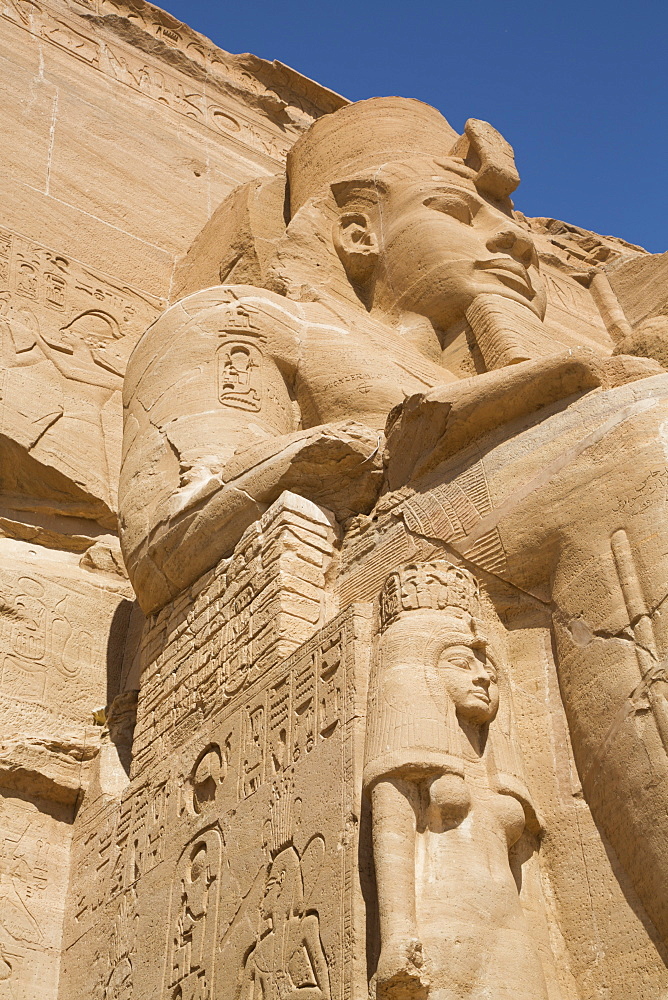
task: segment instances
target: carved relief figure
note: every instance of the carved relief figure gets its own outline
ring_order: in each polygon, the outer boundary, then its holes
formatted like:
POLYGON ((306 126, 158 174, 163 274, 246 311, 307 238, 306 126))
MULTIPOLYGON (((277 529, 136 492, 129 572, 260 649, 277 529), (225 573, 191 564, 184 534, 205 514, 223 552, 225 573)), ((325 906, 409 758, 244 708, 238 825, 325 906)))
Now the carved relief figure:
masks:
POLYGON ((209 903, 209 895, 212 883, 215 879, 207 865, 206 848, 203 844, 194 852, 187 875, 182 879, 181 908, 177 924, 177 937, 175 947, 175 961, 174 970, 177 981, 189 975, 191 971, 200 968, 202 959, 203 935, 209 903))
POLYGON ((371 685, 363 783, 372 803, 373 846, 380 917, 381 951, 375 978, 378 997, 394 995, 483 998, 489 995, 546 998, 548 994, 537 950, 521 905, 508 854, 528 823, 537 826, 513 737, 508 690, 501 691, 500 669, 480 621, 476 581, 467 571, 442 561, 405 567, 388 579, 382 597, 382 631, 371 685))
POLYGON ((202 832, 184 849, 179 862, 172 891, 171 934, 166 975, 169 1000, 208 1000, 214 988, 214 952, 222 844, 218 829, 211 828, 202 832))
POLYGON ((46 830, 32 829, 30 822, 16 838, 6 837, 0 859, 0 999, 13 1000, 20 992, 19 976, 23 963, 29 962, 35 953, 47 947, 44 930, 38 917, 40 911, 39 900, 47 886, 48 874, 47 862, 49 847, 46 830))
POLYGON ((3 951, 0 951, 0 1000, 14 1000, 15 995, 10 982, 13 972, 13 968, 11 962, 5 955, 3 951))
MULTIPOLYGON (((552 607, 560 684, 584 794, 663 939, 668 940, 668 896, 655 888, 668 880, 668 760, 661 734, 663 663, 668 651, 668 618, 659 614, 668 589, 668 528, 663 490, 622 511, 617 498, 641 493, 652 472, 666 468, 662 429, 668 416, 668 379, 662 366, 650 359, 613 355, 613 340, 585 320, 567 333, 548 324, 546 290, 532 233, 509 199, 519 180, 510 146, 489 124, 471 119, 460 137, 432 107, 399 98, 378 98, 348 106, 315 122, 288 154, 287 175, 238 189, 197 240, 181 287, 193 293, 167 310, 143 337, 130 360, 125 383, 124 457, 119 493, 123 552, 142 609, 155 612, 231 551, 246 528, 287 488, 331 509, 345 533, 354 516, 371 513, 383 486, 384 499, 374 516, 485 570, 552 607), (217 353, 232 303, 238 311, 253 310, 253 329, 245 332, 262 353, 262 378, 253 415, 220 399, 217 353), (640 618, 653 635, 649 654, 636 651, 640 618), (625 535, 632 558, 619 562, 618 531, 625 535), (201 289, 218 272, 225 285, 201 289), (636 642, 618 641, 631 630, 636 642)), ((235 361, 236 381, 245 374, 235 361)))
POLYGON ((302 799, 295 795, 295 773, 291 770, 274 779, 269 805, 270 813, 263 827, 263 849, 267 862, 251 877, 241 857, 241 869, 246 886, 242 889, 235 879, 228 881, 229 903, 236 897, 238 902, 229 913, 227 925, 220 928, 219 961, 221 969, 238 970, 237 976, 229 975, 221 986, 221 996, 228 1000, 331 1000, 330 974, 320 931, 320 918, 315 901, 315 892, 325 859, 325 840, 319 833, 311 836, 303 847, 298 848, 295 843, 301 823, 302 799))
POLYGON ((115 510, 116 477, 120 459, 121 403, 120 394, 127 357, 139 333, 161 303, 135 291, 15 232, 0 232, 0 353, 3 369, 1 406, 4 433, 39 461, 56 468, 70 480, 69 491, 81 500, 81 487, 91 489, 99 513, 104 517, 100 502, 115 510))
POLYGON ((317 913, 306 911, 302 870, 299 855, 291 844, 281 851, 268 866, 263 896, 260 905, 261 932, 245 961, 240 996, 242 1000, 330 1000, 329 974, 321 940, 317 913))
POLYGON ((134 988, 133 975, 133 960, 137 945, 137 927, 139 920, 136 910, 136 890, 133 885, 129 891, 121 896, 111 930, 108 952, 104 957, 105 961, 103 968, 103 993, 102 1000, 131 1000, 134 988))

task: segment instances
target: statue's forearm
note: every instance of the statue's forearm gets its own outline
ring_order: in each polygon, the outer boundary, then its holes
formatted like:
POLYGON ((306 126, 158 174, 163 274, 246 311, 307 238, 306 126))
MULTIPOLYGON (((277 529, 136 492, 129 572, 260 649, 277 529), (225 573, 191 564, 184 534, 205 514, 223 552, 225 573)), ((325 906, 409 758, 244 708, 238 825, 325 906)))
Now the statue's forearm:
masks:
POLYGON ((392 947, 394 943, 418 938, 417 929, 415 899, 415 856, 416 822, 415 812, 411 800, 417 792, 410 781, 387 778, 377 782, 371 791, 372 807, 372 832, 382 947, 392 947))
POLYGON ((646 359, 605 358, 586 348, 575 348, 562 353, 501 368, 409 397, 392 416, 387 428, 388 480, 391 489, 396 489, 427 471, 496 428, 532 414, 560 400, 599 388, 605 388, 662 372, 660 365, 646 359), (625 369, 623 361, 630 362, 625 369))
POLYGON ((213 476, 196 490, 184 490, 172 497, 171 508, 155 523, 145 549, 127 559, 133 579, 142 580, 143 611, 152 612, 187 587, 222 558, 230 555, 243 533, 284 490, 292 490, 328 508, 341 520, 354 513, 367 512, 375 501, 380 486, 382 446, 382 436, 359 424, 328 425, 276 438, 272 448, 265 445, 234 456, 220 476, 213 476))

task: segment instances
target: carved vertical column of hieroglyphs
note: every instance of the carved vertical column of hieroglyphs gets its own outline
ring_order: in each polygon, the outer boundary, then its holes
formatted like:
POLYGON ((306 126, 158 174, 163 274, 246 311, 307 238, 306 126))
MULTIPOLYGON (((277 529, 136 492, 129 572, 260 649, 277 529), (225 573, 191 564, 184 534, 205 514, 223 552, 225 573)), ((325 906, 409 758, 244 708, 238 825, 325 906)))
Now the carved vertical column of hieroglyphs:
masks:
POLYGON ((282 660, 312 634, 329 613, 332 599, 325 588, 326 575, 334 557, 335 532, 331 518, 314 504, 294 494, 284 493, 259 521, 249 527, 238 544, 231 560, 223 561, 156 616, 151 616, 144 642, 142 684, 134 748, 136 770, 165 749, 167 739, 176 744, 195 730, 207 716, 275 662, 282 660))

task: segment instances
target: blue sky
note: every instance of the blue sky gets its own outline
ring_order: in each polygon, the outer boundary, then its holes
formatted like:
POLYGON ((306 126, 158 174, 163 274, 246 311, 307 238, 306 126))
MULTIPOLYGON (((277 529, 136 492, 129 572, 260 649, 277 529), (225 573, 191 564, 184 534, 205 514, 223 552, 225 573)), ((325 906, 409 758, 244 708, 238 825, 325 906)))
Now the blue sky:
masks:
POLYGON ((268 59, 278 59, 352 100, 391 94, 416 97, 436 106, 459 132, 468 116, 489 120, 514 146, 522 183, 515 196, 515 206, 527 214, 556 217, 604 234, 614 234, 654 252, 668 251, 668 3, 664 0, 611 0, 607 3, 569 0, 336 0, 324 4, 314 0, 249 0, 233 3, 216 0, 164 0, 165 9, 231 52, 251 52, 268 59))

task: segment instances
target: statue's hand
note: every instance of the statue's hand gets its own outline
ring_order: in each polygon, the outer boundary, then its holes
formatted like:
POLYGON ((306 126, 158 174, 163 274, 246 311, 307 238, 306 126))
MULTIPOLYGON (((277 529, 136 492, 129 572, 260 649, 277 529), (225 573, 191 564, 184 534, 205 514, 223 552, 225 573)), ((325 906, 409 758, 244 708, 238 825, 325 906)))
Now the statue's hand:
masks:
POLYGON ((381 483, 384 435, 353 420, 322 425, 273 438, 239 450, 221 467, 194 466, 183 480, 183 488, 169 498, 169 517, 180 516, 200 506, 222 490, 243 490, 250 500, 260 504, 271 502, 287 488, 329 508, 341 522, 353 514, 367 513, 375 503, 381 483))
POLYGON ((382 434, 360 423, 345 421, 321 425, 277 438, 268 443, 239 452, 225 465, 222 475, 227 487, 242 489, 258 502, 270 503, 286 489, 297 493, 331 510, 340 522, 357 513, 366 513, 372 508, 381 486, 384 439, 382 434))
POLYGON ((427 964, 422 944, 418 938, 412 937, 392 938, 383 943, 376 973, 376 995, 379 1000, 423 1000, 427 997, 430 983, 427 971, 427 964))
POLYGON ((596 389, 607 388, 662 371, 657 364, 637 359, 638 364, 623 371, 622 358, 605 358, 586 348, 574 348, 549 357, 527 361, 474 376, 457 383, 450 383, 410 397, 391 413, 386 429, 387 438, 386 459, 388 485, 392 491, 418 478, 496 428, 527 417, 560 400, 596 389))
POLYGON ((348 421, 318 427, 307 433, 292 461, 289 475, 299 493, 330 509, 340 522, 355 514, 369 512, 376 499, 381 485, 384 438, 382 434, 359 423, 348 421))
POLYGON ((139 574, 145 612, 152 612, 189 585, 223 557, 230 555, 243 532, 286 490, 299 494, 330 510, 340 523, 352 515, 370 512, 381 488, 383 435, 361 424, 352 421, 325 425, 280 436, 240 450, 217 472, 198 469, 198 476, 168 498, 154 518, 155 524, 145 550, 125 555, 136 583, 139 574))

